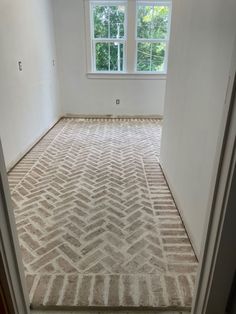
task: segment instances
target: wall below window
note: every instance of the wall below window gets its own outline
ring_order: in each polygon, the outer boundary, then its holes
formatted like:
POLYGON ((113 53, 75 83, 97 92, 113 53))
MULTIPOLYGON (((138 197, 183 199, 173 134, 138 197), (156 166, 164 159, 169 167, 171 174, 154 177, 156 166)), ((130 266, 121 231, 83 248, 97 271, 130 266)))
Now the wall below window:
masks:
POLYGON ((173 4, 172 37, 170 44, 169 69, 167 82, 161 155, 161 163, 195 248, 198 255, 200 251, 212 182, 211 181, 216 153, 217 145, 222 119, 225 114, 225 99, 230 65, 233 49, 234 40, 236 33, 236 21, 235 17, 236 7, 235 0, 224 1, 218 0, 175 0, 173 4))
POLYGON ((55 59, 54 39, 51 9, 51 3, 47 0, 23 0, 19 1, 11 0, 2 0, 0 6, 0 36, 1 40, 0 59, 0 93, 1 97, 0 112, 0 133, 6 162, 9 167, 58 119, 61 114, 58 99, 58 92, 56 74, 56 69, 52 64, 52 60, 55 59), (18 68, 18 61, 22 61, 23 71, 20 72, 18 68))
POLYGON ((105 114, 120 115, 163 115, 163 110, 165 90, 165 79, 159 80, 141 80, 107 79, 91 79, 87 78, 86 60, 86 45, 85 26, 84 5, 83 0, 52 0, 54 11, 54 22, 56 41, 62 104, 64 113, 74 114, 107 115, 105 114), (120 105, 115 104, 115 99, 120 99, 120 105))

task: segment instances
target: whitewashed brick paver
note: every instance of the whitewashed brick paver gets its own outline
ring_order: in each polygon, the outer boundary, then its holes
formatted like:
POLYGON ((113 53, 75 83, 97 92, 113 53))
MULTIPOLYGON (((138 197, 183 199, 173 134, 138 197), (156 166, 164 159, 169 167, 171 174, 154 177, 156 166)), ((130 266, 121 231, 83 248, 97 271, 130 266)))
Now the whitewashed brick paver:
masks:
POLYGON ((160 144, 161 128, 160 121, 153 119, 62 119, 21 161, 9 174, 9 181, 11 189, 14 209, 31 303, 33 308, 58 306, 73 307, 77 306, 84 307, 138 307, 166 309, 189 309, 191 305, 197 262, 178 212, 158 162, 160 144))

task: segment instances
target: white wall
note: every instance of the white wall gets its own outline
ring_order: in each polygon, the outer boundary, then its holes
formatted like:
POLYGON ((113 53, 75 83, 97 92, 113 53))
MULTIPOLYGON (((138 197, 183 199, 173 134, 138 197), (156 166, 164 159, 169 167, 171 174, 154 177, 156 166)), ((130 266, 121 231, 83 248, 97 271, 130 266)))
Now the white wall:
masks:
POLYGON ((54 38, 51 7, 50 3, 46 0, 23 0, 19 1, 11 0, 1 0, 0 5, 0 86, 0 132, 6 163, 9 166, 23 154, 26 150, 30 146, 58 119, 60 112, 57 89, 56 68, 52 66, 52 60, 55 59, 54 38), (19 59, 23 64, 23 71, 19 73, 18 66, 19 59))
POLYGON ((236 0, 230 0, 225 1, 219 0, 173 0, 173 7, 172 34, 169 59, 169 68, 166 91, 163 133, 161 155, 161 164, 163 168, 197 253, 199 255, 201 244, 210 188, 213 165, 221 122, 224 112, 224 104, 234 39, 236 32, 236 0))
POLYGON ((56 42, 58 55, 59 76, 60 80, 62 102, 64 113, 77 114, 100 114, 129 115, 163 115, 163 110, 165 87, 165 80, 126 80, 88 79, 86 75, 86 52, 85 21, 83 0, 53 0, 56 42), (115 98, 121 98, 121 103, 119 106, 115 105, 115 98))

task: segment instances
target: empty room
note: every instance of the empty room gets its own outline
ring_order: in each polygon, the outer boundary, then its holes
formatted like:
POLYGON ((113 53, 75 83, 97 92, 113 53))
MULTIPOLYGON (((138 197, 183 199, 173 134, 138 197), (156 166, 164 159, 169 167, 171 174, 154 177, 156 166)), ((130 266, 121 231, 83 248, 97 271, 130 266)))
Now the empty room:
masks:
MULTIPOLYGON (((55 313, 129 313, 214 314, 233 313, 233 264, 224 264, 220 250, 230 228, 225 217, 231 213, 222 207, 228 200, 233 156, 233 134, 235 123, 235 68, 236 4, 234 0, 27 0, 0 0, 0 42, 1 46, 0 97, 1 245, 0 312, 4 314, 55 313), (217 279, 226 267, 224 298, 215 298, 219 290, 217 279), (223 170, 228 173, 225 182, 223 170)), ((234 256, 228 256, 227 261, 233 260, 234 256)))

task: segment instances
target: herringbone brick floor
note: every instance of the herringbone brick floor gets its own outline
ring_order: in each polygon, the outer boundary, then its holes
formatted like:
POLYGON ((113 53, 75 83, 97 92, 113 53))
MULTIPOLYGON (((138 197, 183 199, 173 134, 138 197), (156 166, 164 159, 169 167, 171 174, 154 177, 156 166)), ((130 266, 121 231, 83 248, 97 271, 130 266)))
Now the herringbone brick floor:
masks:
POLYGON ((33 307, 46 306, 140 306, 166 308, 189 308, 191 304, 197 262, 174 202, 158 162, 161 131, 160 121, 153 119, 62 119, 20 162, 9 174, 9 181, 11 189, 15 215, 30 299, 33 307))

